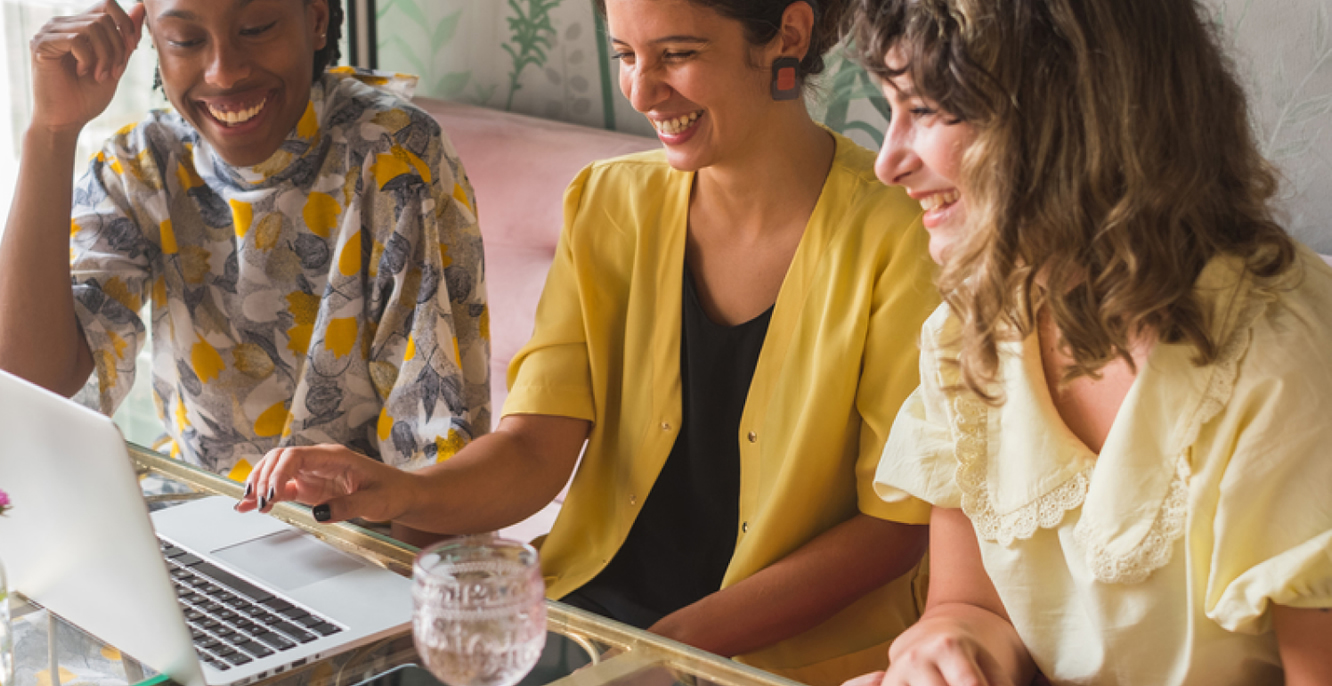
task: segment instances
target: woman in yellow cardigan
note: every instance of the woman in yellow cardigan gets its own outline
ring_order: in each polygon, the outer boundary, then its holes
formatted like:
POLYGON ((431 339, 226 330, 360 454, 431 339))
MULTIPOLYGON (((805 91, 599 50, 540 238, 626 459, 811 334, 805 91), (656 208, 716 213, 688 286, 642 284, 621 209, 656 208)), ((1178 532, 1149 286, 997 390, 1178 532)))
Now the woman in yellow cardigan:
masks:
POLYGON ((920 502, 885 504, 872 493, 873 471, 897 407, 916 385, 917 333, 936 302, 918 203, 874 179, 872 153, 812 122, 803 103, 801 80, 823 68, 821 56, 836 42, 842 2, 723 0, 608 0, 604 7, 624 94, 655 126, 664 149, 591 165, 574 180, 565 197, 565 227, 538 311, 534 336, 509 367, 510 392, 499 427, 442 464, 411 474, 390 470, 333 446, 276 451, 255 470, 242 509, 266 509, 281 498, 310 503, 323 522, 362 516, 437 532, 480 532, 512 524, 540 509, 557 494, 585 451, 559 518, 541 548, 549 595, 810 683, 836 683, 867 668, 883 668, 885 645, 917 618, 918 564, 925 548, 927 512, 920 502))

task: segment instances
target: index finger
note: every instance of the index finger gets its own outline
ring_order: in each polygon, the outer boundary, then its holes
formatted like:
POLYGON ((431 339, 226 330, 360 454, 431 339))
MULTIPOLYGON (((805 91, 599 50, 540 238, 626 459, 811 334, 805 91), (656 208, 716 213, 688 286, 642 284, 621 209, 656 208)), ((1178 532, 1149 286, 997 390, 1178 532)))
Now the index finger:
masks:
POLYGON ((122 8, 117 0, 105 0, 102 7, 105 12, 112 18, 123 41, 127 51, 132 50, 137 44, 139 36, 139 24, 122 8))

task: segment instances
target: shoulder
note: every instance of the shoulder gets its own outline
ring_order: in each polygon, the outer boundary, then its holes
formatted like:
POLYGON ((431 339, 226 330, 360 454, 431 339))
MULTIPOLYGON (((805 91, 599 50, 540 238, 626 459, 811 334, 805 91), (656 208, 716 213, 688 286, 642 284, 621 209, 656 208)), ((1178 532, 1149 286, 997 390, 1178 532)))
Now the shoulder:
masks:
POLYGON ((904 232, 914 227, 922 213, 919 203, 908 196, 902 188, 895 186, 887 186, 878 179, 874 171, 876 153, 861 146, 843 135, 830 131, 836 140, 836 151, 825 189, 825 193, 836 193, 848 215, 874 215, 881 220, 874 228, 883 231, 904 232))
MULTIPOLYGON (((403 148, 420 157, 426 157, 435 145, 445 140, 443 132, 437 121, 427 113, 396 93, 364 82, 358 78, 330 73, 322 77, 324 99, 320 122, 322 131, 354 149, 384 153, 395 147, 403 148)), ((451 151, 451 145, 442 145, 441 149, 451 151)))
MULTIPOLYGON (((90 176, 85 176, 81 184, 85 186, 94 179, 107 186, 123 186, 126 191, 135 194, 160 191, 164 186, 164 177, 173 160, 189 159, 199 139, 198 133, 178 114, 170 110, 152 110, 140 121, 124 126, 105 140, 101 148, 88 161, 90 176)), ((76 191, 76 203, 81 204, 91 200, 76 191)))
POLYGON ((579 176, 586 186, 596 188, 620 189, 629 187, 662 186, 669 184, 673 177, 687 177, 688 175, 676 171, 667 163, 664 151, 660 148, 597 161, 590 163, 579 176))
POLYGON ((104 142, 102 149, 103 154, 119 157, 137 156, 149 151, 157 155, 181 151, 193 146, 198 142, 199 136, 196 130, 177 113, 173 110, 160 109, 151 111, 140 121, 124 126, 113 134, 104 142))
POLYGON ((1309 379, 1311 375, 1317 375, 1327 393, 1332 394, 1332 268, 1310 250, 1300 247, 1296 262, 1288 272, 1266 282, 1257 282, 1250 289, 1247 307, 1257 311, 1252 318, 1251 340, 1247 366, 1294 379, 1309 379))
POLYGON ((663 150, 657 149, 596 161, 583 168, 570 184, 565 197, 577 207, 595 199, 596 206, 614 214, 638 211, 661 203, 671 188, 686 187, 693 175, 675 170, 667 163, 663 150))

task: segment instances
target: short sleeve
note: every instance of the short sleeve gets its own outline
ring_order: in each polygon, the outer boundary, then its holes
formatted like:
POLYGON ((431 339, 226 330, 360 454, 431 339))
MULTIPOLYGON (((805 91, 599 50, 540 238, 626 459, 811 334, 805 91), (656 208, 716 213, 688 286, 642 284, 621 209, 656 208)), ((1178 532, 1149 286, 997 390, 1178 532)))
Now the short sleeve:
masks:
POLYGON ((940 366, 936 331, 947 316, 946 305, 941 305, 930 318, 922 331, 920 363, 920 385, 903 403, 893 423, 874 478, 874 492, 886 502, 895 503, 917 498, 937 507, 956 508, 961 506, 962 494, 956 480, 958 464, 946 398, 940 383, 940 366))
POLYGON ((1307 274, 1300 291, 1322 284, 1324 298, 1313 307, 1293 293, 1257 321, 1246 357, 1240 366, 1231 400, 1212 428, 1206 426, 1193 456, 1195 473, 1222 467, 1209 534, 1215 539, 1208 584, 1207 615, 1227 630, 1252 633, 1269 629, 1271 603, 1299 608, 1332 608, 1332 504, 1328 490, 1332 482, 1332 425, 1327 418, 1327 404, 1332 382, 1332 329, 1327 314, 1332 308, 1332 276, 1320 265, 1316 273, 1307 274))
POLYGON ((411 470, 450 458, 474 438, 489 430, 489 338, 483 252, 471 188, 444 135, 427 116, 411 111, 434 135, 419 137, 402 135, 391 153, 414 163, 398 166, 399 176, 379 178, 367 192, 378 196, 363 204, 368 208, 393 207, 393 213, 374 212, 377 261, 372 292, 393 294, 376 309, 382 313, 372 330, 387 343, 372 347, 372 381, 392 378, 376 429, 380 455, 386 463, 411 470))
POLYGON ((533 336, 514 357, 508 369, 509 391, 502 414, 544 414, 595 421, 595 405, 592 387, 591 370, 580 291, 584 278, 575 262, 572 242, 581 224, 589 220, 581 210, 592 169, 588 166, 577 176, 566 191, 564 199, 564 227, 556 248, 556 253, 537 307, 533 336))
POLYGON ((915 221, 906 228, 884 268, 876 276, 873 304, 868 323, 862 366, 857 390, 856 407, 861 419, 856 476, 858 508, 861 512, 881 519, 914 524, 928 524, 931 507, 926 503, 910 496, 887 502, 876 494, 874 482, 884 445, 895 430, 891 428, 899 409, 918 384, 920 325, 937 305, 938 297, 932 281, 935 265, 926 257, 928 233, 915 221))
POLYGON ((71 217, 71 275, 76 315, 88 343, 95 365, 100 411, 111 415, 129 393, 136 375, 136 357, 146 343, 147 332, 140 312, 150 293, 151 264, 163 249, 156 239, 161 227, 154 226, 146 232, 135 209, 136 196, 151 196, 160 185, 155 168, 143 169, 138 156, 116 144, 121 134, 92 159, 88 169, 75 186, 71 217))

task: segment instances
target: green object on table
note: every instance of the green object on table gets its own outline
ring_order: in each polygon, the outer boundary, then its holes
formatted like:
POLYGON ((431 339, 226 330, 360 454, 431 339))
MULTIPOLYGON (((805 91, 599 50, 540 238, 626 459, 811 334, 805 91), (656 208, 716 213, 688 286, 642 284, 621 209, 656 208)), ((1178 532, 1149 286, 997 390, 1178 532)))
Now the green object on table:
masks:
POLYGON ((133 684, 133 686, 156 686, 163 684, 173 683, 166 674, 160 674, 146 679, 133 684))

